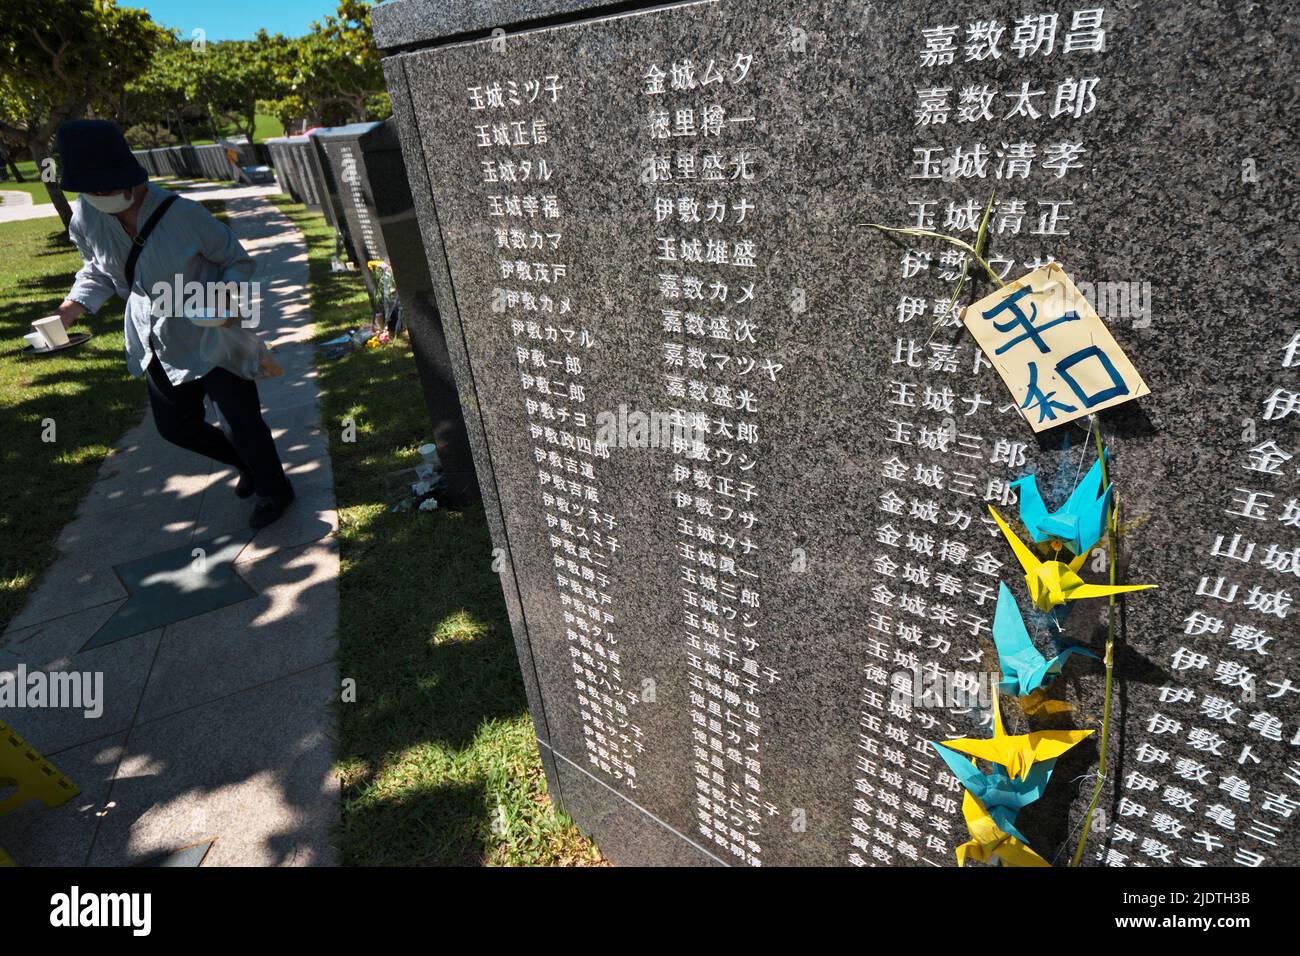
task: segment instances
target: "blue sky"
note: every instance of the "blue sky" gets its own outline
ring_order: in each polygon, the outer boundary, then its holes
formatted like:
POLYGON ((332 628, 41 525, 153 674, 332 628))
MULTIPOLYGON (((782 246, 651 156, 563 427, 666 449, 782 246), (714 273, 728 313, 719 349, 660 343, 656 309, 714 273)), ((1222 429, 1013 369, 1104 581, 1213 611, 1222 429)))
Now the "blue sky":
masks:
POLYGON ((310 23, 336 11, 338 0, 119 0, 120 6, 147 10, 156 22, 178 29, 187 38, 195 28, 204 29, 208 40, 250 39, 260 27, 273 34, 279 32, 289 36, 299 36, 308 32, 310 23))

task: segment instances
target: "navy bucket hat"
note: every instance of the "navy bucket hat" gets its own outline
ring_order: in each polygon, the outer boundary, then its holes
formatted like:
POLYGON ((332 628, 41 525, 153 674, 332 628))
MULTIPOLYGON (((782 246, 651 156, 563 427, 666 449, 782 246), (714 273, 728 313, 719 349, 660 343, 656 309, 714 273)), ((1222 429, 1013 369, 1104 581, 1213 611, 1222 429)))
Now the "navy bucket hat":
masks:
POLYGON ((63 123, 57 131, 57 146, 62 170, 60 184, 62 189, 75 192, 109 192, 137 186, 147 181, 149 173, 134 157, 124 136, 113 122, 102 120, 78 120, 63 123))

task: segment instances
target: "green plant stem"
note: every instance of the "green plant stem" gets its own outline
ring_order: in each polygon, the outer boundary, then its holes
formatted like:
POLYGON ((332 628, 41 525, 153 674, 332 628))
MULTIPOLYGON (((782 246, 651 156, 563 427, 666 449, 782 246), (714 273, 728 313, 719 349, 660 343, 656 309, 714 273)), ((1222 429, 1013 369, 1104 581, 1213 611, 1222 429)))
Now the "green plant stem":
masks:
POLYGON ((1006 282, 994 271, 975 248, 970 244, 954 237, 928 230, 909 228, 891 227, 873 223, 862 223, 858 225, 883 231, 918 237, 940 239, 968 251, 999 287, 1005 286, 1006 282))
MULTIPOLYGON (((978 228, 974 246, 977 254, 982 255, 986 249, 988 235, 987 228, 994 204, 996 193, 991 193, 990 198, 987 203, 978 228)), ((956 307, 969 276, 970 268, 970 259, 964 259, 962 266, 961 273, 955 289, 950 298, 950 311, 956 307)), ((944 316, 940 316, 932 325, 930 333, 924 344, 928 347, 940 327, 944 316)))
MULTIPOLYGON (((1104 656, 1105 674, 1105 690, 1097 780, 1083 823, 1083 828, 1070 865, 1075 868, 1080 865, 1096 808, 1105 782, 1113 681, 1113 653, 1115 637, 1116 609, 1116 596, 1111 594, 1108 603, 1108 630, 1104 656)), ((1117 557, 1118 537, 1116 530, 1117 499, 1113 498, 1106 519, 1108 556, 1109 560, 1109 582, 1113 587, 1117 582, 1117 557)), ((1099 421, 1094 414, 1092 419, 1101 473, 1101 485, 1104 490, 1109 484, 1108 471, 1099 421)))

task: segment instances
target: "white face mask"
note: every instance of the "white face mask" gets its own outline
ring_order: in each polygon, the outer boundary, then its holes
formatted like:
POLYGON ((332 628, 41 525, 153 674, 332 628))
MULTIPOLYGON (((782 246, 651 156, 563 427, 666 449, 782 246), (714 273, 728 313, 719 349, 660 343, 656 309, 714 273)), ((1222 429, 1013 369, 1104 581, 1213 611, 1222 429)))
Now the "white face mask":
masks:
POLYGON ((114 214, 122 212, 130 208, 134 200, 131 194, 124 195, 120 192, 104 196, 99 196, 86 193, 80 195, 95 208, 107 214, 114 214))

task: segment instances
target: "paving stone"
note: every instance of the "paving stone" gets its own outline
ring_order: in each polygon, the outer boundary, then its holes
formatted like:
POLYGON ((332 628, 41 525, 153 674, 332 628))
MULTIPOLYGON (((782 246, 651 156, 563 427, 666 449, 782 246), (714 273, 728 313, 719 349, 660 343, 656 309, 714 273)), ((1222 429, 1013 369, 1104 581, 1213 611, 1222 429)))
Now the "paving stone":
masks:
POLYGON ((333 708, 339 685, 334 664, 325 665, 134 728, 89 860, 91 865, 131 865, 216 837, 205 865, 320 865, 335 862, 329 834, 338 817, 338 780, 333 771, 333 708))
POLYGON ((255 593, 234 571, 234 560, 253 535, 250 528, 187 545, 117 566, 115 570, 130 596, 88 641, 85 650, 106 645, 154 628, 160 627, 253 597, 255 593))
POLYGON ((158 627, 138 634, 131 640, 82 652, 83 647, 114 613, 115 606, 109 603, 7 634, 6 656, 0 659, 0 678, 7 674, 21 685, 28 676, 37 671, 67 679, 86 675, 92 683, 77 685, 92 696, 82 698, 80 705, 0 710, 0 717, 39 751, 48 754, 129 729, 135 716, 162 633, 158 627))
POLYGON ((155 659, 148 686, 141 704, 138 720, 143 722, 314 667, 331 659, 336 649, 338 551, 336 539, 331 538, 299 548, 268 548, 253 559, 237 564, 238 574, 258 592, 251 599, 184 620, 168 628, 155 659))
POLYGON ((124 751, 125 733, 110 737, 85 743, 64 751, 43 755, 62 773, 80 788, 81 793, 59 807, 48 809, 37 801, 0 818, 0 844, 20 866, 85 866, 101 815, 104 810, 115 769, 124 751))

